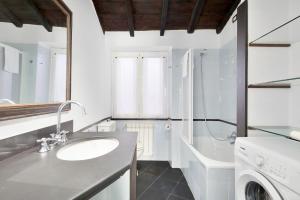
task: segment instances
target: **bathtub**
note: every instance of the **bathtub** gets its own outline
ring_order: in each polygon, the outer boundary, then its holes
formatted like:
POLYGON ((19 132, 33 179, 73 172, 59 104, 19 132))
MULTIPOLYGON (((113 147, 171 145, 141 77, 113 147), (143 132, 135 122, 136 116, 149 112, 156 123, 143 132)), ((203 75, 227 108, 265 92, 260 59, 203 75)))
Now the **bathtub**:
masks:
POLYGON ((227 142, 222 142, 214 140, 210 137, 206 136, 200 137, 194 137, 193 145, 189 144, 184 138, 181 138, 180 146, 181 150, 181 168, 191 190, 196 200, 234 200, 234 156, 234 145, 232 145, 227 142))

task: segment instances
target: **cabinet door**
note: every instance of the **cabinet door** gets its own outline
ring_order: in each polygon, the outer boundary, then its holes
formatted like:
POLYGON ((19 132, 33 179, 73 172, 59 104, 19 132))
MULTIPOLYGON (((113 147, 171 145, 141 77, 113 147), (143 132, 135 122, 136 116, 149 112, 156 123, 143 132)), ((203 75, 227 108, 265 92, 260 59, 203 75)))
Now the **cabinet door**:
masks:
POLYGON ((129 200, 130 198, 130 178, 129 173, 130 175, 129 169, 126 173, 113 183, 104 189, 93 197, 92 196, 91 200, 129 200))

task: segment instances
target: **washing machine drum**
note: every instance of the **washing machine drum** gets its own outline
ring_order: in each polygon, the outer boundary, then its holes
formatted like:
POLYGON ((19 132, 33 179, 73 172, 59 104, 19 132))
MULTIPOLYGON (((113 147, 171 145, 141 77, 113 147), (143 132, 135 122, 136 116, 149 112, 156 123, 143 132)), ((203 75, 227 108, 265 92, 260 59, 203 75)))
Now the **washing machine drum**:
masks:
POLYGON ((265 177, 261 174, 252 170, 246 170, 239 175, 236 187, 236 200, 283 200, 282 196, 280 195, 278 191, 270 181, 265 177))

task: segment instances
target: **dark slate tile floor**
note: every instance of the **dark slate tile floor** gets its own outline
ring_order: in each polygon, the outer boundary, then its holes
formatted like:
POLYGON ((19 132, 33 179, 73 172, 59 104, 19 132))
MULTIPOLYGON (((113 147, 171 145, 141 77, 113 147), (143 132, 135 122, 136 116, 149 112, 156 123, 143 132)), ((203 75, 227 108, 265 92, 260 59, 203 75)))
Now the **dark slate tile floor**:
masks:
POLYGON ((172 169, 168 162, 160 161, 138 161, 139 174, 137 177, 137 199, 140 200, 195 200, 180 169, 172 169))

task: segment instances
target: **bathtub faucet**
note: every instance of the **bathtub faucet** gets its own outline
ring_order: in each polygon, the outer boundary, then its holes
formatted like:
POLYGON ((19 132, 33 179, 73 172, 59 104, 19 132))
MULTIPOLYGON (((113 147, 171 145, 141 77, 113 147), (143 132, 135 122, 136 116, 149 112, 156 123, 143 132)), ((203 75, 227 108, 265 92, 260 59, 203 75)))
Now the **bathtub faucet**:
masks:
POLYGON ((232 134, 227 137, 227 138, 230 144, 235 144, 235 142, 237 137, 237 133, 238 132, 234 131, 231 133, 232 134))

